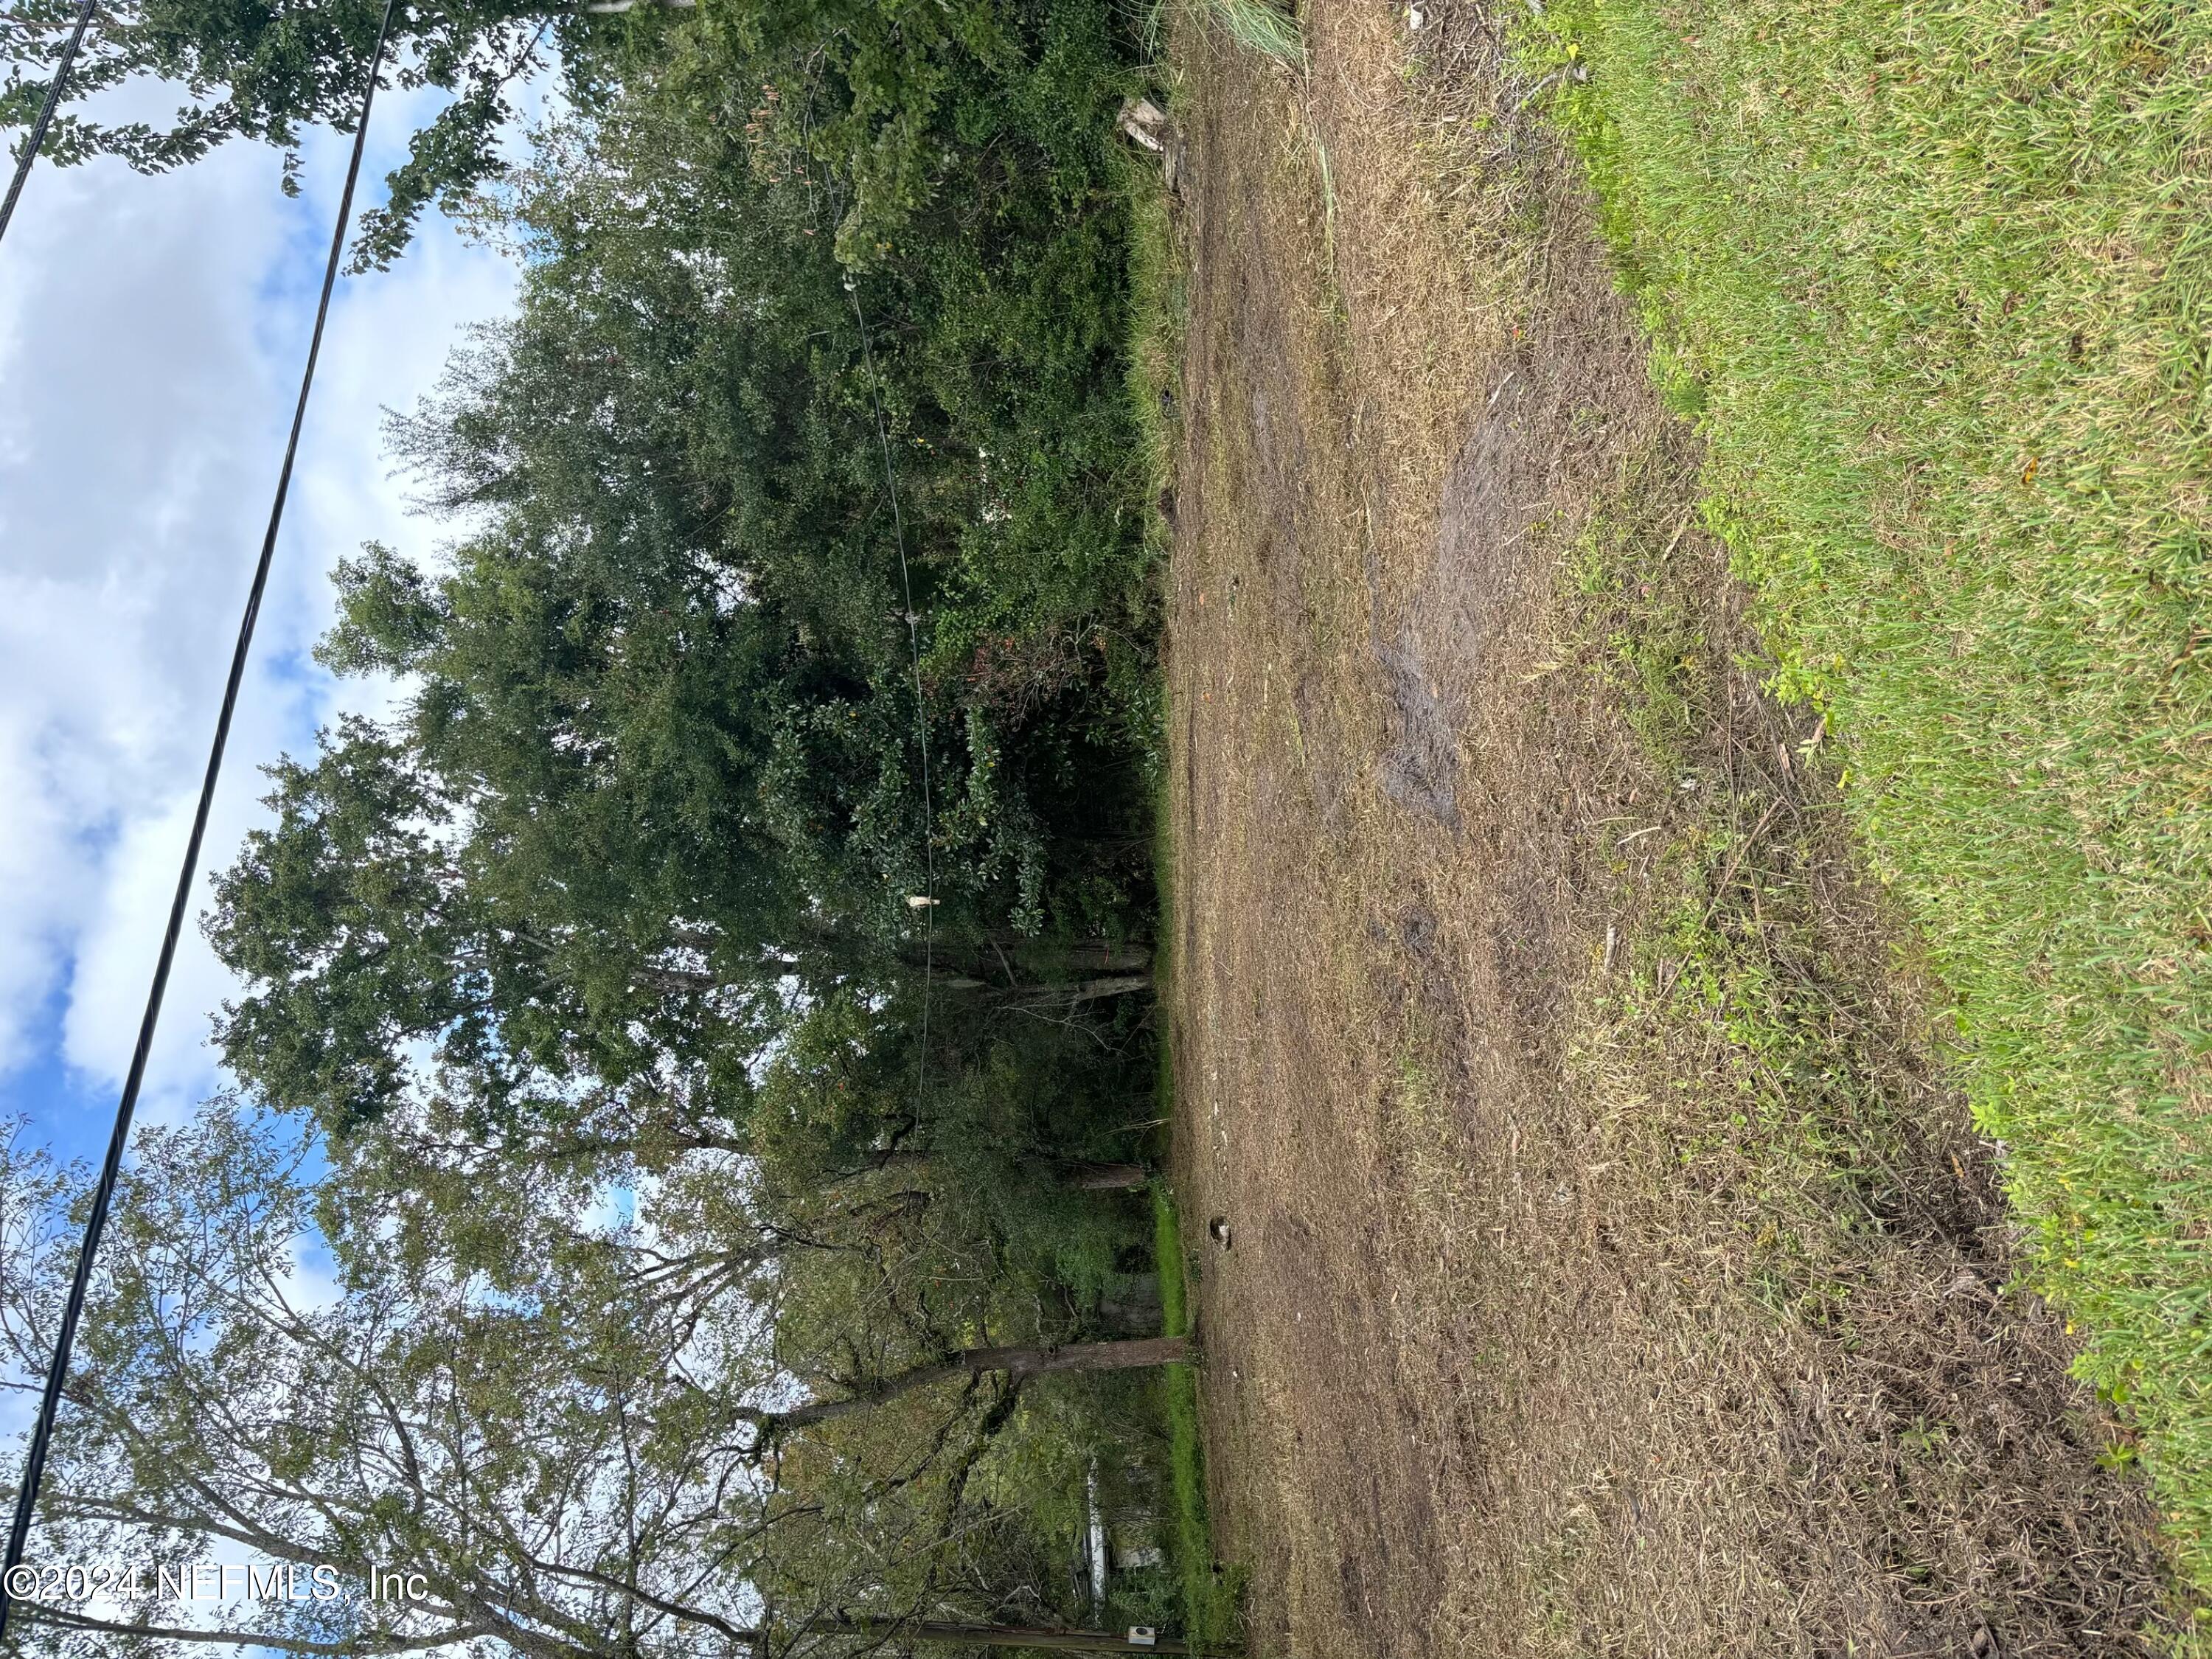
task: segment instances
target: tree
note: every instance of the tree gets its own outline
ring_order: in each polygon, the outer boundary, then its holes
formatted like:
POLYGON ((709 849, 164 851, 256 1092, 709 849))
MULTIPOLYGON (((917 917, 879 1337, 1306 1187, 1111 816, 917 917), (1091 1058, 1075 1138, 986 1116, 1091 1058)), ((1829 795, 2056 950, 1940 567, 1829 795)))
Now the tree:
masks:
MULTIPOLYGON (((149 76, 180 86, 187 100, 167 125, 147 121, 105 122, 82 112, 64 113, 48 137, 48 154, 63 164, 109 154, 144 172, 161 172, 189 162, 234 137, 265 142, 284 151, 284 188, 296 192, 301 132, 312 125, 351 131, 382 7, 374 0, 319 0, 301 6, 229 5, 212 0, 106 0, 73 71, 69 100, 80 110, 102 91, 149 76)), ((467 191, 500 171, 496 146, 514 88, 545 62, 549 48, 582 63, 607 27, 584 15, 586 6, 554 11, 511 0, 444 0, 444 3, 398 8, 392 32, 398 85, 436 87, 455 94, 428 127, 415 136, 408 161, 392 175, 388 205, 363 215, 358 262, 381 266, 401 251, 423 206, 467 191)), ((0 125, 27 125, 48 89, 34 71, 54 64, 76 8, 72 0, 30 0, 0 16, 0 45, 15 67, 0 97, 0 125)))
MULTIPOLYGON (((994 37, 957 6, 869 60, 888 23, 872 9, 715 14, 674 32, 633 19, 638 56, 478 210, 529 250, 520 314, 477 337, 397 444, 458 540, 421 563, 371 547, 345 568, 326 663, 403 686, 391 719, 343 721, 272 774, 274 820, 218 880, 208 933, 245 988, 219 1026, 227 1057, 265 1111, 228 1103, 147 1152, 118 1215, 48 1519, 102 1556, 227 1543, 306 1565, 425 1561, 430 1594, 403 1608, 260 1610, 256 1628, 295 1645, 455 1641, 543 1655, 655 1659, 737 1644, 834 1656, 960 1627, 1049 1626, 1055 1610, 1014 1592, 1054 1582, 1054 1543, 1026 1488, 1074 1456, 1061 1401, 1141 1396, 1140 1373, 1094 1368, 1181 1351, 1121 1334, 1148 1219, 1127 1197, 1146 1070, 1143 885, 1141 527, 1121 366, 1120 211, 1103 151, 1066 116, 1099 100, 1103 5, 1009 8, 994 37), (788 123, 797 103, 852 135, 906 110, 934 185, 901 210, 915 242, 857 270, 830 243, 855 223, 850 185, 788 123), (304 1237, 330 1252, 334 1295, 302 1304, 286 1267, 304 1237), (858 79, 949 70, 877 105, 858 79)), ((9 1269, 21 1354, 59 1269, 30 1247, 9 1269)), ((18 1158, 9 1179, 51 1223, 70 1188, 18 1158)), ((89 1651, 114 1634, 47 1626, 44 1640, 89 1651)))
POLYGON ((753 1424, 765 1445, 793 1431, 872 1409, 914 1391, 957 1379, 999 1375, 1015 1382, 1060 1372, 1092 1372, 1149 1368, 1186 1361, 1190 1356, 1188 1339, 1178 1336, 1109 1340, 1060 1345, 996 1346, 963 1350, 939 1359, 862 1383, 853 1393, 773 1410, 745 1407, 746 1420, 753 1424))
MULTIPOLYGON (((1019 1516, 977 1502, 969 1477, 1016 1413, 1020 1377, 1056 1366, 1027 1353, 971 1363, 965 1378, 905 1379, 858 1407, 786 1425, 771 1468, 762 1464, 757 1399, 783 1389, 759 1318, 775 1298, 688 1318, 651 1295, 651 1276, 615 1261, 638 1246, 618 1229, 599 1266, 578 1256, 495 1286, 466 1252, 394 1251, 377 1205, 363 1205, 285 1120, 218 1100, 179 1129, 149 1138, 120 1194, 55 1445, 33 1559, 143 1562, 147 1592, 103 1613, 53 1599, 22 1609, 31 1652, 168 1655, 243 1639, 291 1653, 508 1652, 544 1659, 668 1659, 735 1650, 835 1656, 870 1650, 890 1634, 981 1644, 1011 1642, 988 1591, 970 1579, 980 1539, 1019 1537, 1019 1516), (215 1624, 155 1573, 210 1558, 294 1572, 273 1595, 224 1607, 215 1624), (358 1593, 374 1568, 420 1576, 410 1595, 370 1601, 358 1593), (328 1249, 330 1282, 319 1288, 299 1271, 302 1245, 328 1249)), ((15 1136, 0 1144, 0 1346, 15 1370, 32 1370, 67 1279, 81 1171, 62 1171, 15 1136)))
MULTIPOLYGON (((701 1395, 672 1380, 665 1325, 635 1301, 583 1317, 474 1292, 464 1262, 406 1276, 379 1270, 372 1253, 341 1254, 334 1296, 308 1297, 292 1268, 314 1196, 302 1176, 308 1145, 267 1117, 219 1105, 179 1132, 148 1138, 118 1204, 87 1322, 42 1507, 45 1548, 56 1557, 168 1565, 214 1556, 328 1571, 350 1593, 320 1601, 304 1591, 228 1610, 228 1630, 292 1652, 390 1652, 453 1643, 459 1650, 575 1656, 698 1651, 696 1632, 739 1628, 741 1601, 721 1582, 686 1589, 708 1561, 735 1564, 778 1513, 778 1499, 716 1462, 713 1416, 701 1395), (419 1599, 368 1601, 356 1591, 374 1563, 423 1574, 419 1599)), ((0 1324, 17 1366, 32 1360, 66 1277, 69 1182, 16 1142, 0 1165, 12 1226, 0 1324)), ((161 1632, 140 1652, 178 1652, 211 1638, 178 1597, 154 1595, 125 1603, 126 1627, 161 1632)), ((116 1632, 64 1606, 34 1613, 32 1640, 59 1653, 112 1652, 116 1632)))
MULTIPOLYGON (((639 820, 586 786, 562 802, 495 796, 465 775, 459 789, 368 722, 350 719, 326 738, 313 768, 283 761, 271 769, 276 827, 252 833, 236 864, 216 878, 206 930, 218 953, 249 988, 218 1024, 232 1068, 273 1102, 314 1115, 338 1133, 380 1117, 410 1089, 416 1045, 429 1044, 438 1076, 483 1135, 537 1105, 586 1119, 594 1103, 641 1124, 663 1116, 705 1128, 745 1092, 742 1062, 775 1012, 775 982, 788 970, 761 936, 769 927, 757 909, 754 935, 683 921, 661 896, 639 820)), ((718 884, 726 927, 744 928, 742 870, 718 884)))
POLYGON ((605 1110, 706 1121, 743 1110, 742 1059, 776 987, 888 982, 890 959, 921 955, 921 938, 1012 967, 1024 939, 1111 937, 1142 925, 1145 793, 1113 683, 1127 617, 1105 626, 1137 535, 1118 349, 1121 276, 1109 246, 1120 214, 1081 143, 1060 173, 1032 178, 1023 147, 978 130, 971 200, 935 228, 928 256, 850 279, 831 250, 821 167, 690 102, 709 58, 726 84, 743 53, 718 34, 594 101, 595 116, 555 125, 486 218, 530 252, 520 313, 458 356, 439 393, 392 431, 430 506, 468 527, 434 570, 373 546, 340 570, 341 619, 320 653, 338 672, 397 676, 412 694, 388 726, 349 720, 275 774, 277 819, 219 883, 210 937, 249 986, 222 1030, 228 1057, 252 1085, 341 1129, 387 1110, 425 1042, 487 1133, 546 1077, 584 1079, 605 1110), (906 617, 912 608, 926 654, 918 684, 906 617))
MULTIPOLYGON (((739 84, 789 77, 804 84, 804 114, 781 139, 789 151, 840 176, 840 255, 853 265, 875 265, 946 185, 946 137, 978 142, 978 122, 1004 123, 976 110, 976 92, 1005 94, 1073 58, 1082 73, 1055 75, 1062 131, 1071 95, 1100 131, 1120 88, 1108 83, 1114 55, 1091 39, 1105 13, 1004 0, 960 0, 921 11, 863 0, 744 0, 701 11, 695 0, 436 0, 396 7, 391 48, 398 86, 437 88, 453 94, 390 178, 387 204, 362 214, 356 268, 381 267, 402 252, 423 208, 437 201, 452 212, 507 173, 498 149, 520 86, 553 57, 563 66, 566 97, 577 108, 599 108, 621 81, 643 74, 669 54, 664 29, 670 18, 698 19, 709 58, 740 63, 739 84)), ((378 0, 317 0, 284 8, 197 0, 105 0, 71 77, 70 104, 49 136, 48 153, 64 165, 109 154, 144 172, 167 172, 237 137, 282 149, 286 191, 296 191, 302 129, 321 124, 349 132, 382 8, 378 0), (149 77, 180 86, 186 100, 169 122, 104 122, 82 111, 99 93, 149 77)), ((28 0, 0 15, 0 43, 14 67, 0 96, 0 125, 27 125, 40 106, 76 9, 74 0, 28 0)))
POLYGON ((555 661, 568 708, 593 697, 611 719, 623 688, 593 651, 603 629, 650 629, 649 665, 714 645, 713 620, 742 610, 757 629, 745 728, 715 732, 720 782, 757 791, 746 805, 806 890, 887 940, 907 934, 901 907, 927 882, 924 830, 936 837, 939 932, 1103 933, 1130 894, 1110 887, 1143 863, 1139 782, 1111 685, 1134 632, 1143 495, 1119 356, 1124 334, 1123 204, 1088 136, 1064 170, 1038 174, 1027 131, 945 141, 962 188, 908 260, 856 275, 827 246, 838 183, 773 137, 800 98, 694 41, 681 69, 639 78, 588 126, 556 127, 504 200, 498 223, 533 259, 519 317, 458 361, 439 394, 393 430, 434 508, 495 517, 499 535, 470 538, 442 584, 390 570, 349 611, 331 660, 348 666, 416 663, 478 696, 488 670, 538 662, 530 637, 473 599, 532 568, 542 605, 579 632, 577 652, 555 661), (918 707, 906 617, 913 612, 925 659, 918 707), (935 799, 921 800, 925 745, 935 799))

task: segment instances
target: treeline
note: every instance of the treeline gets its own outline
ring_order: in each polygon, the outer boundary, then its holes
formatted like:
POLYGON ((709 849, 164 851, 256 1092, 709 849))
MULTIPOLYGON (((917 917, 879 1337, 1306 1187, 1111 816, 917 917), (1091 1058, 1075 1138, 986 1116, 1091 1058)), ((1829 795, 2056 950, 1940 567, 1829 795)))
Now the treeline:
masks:
MULTIPOLYGON (((522 261, 517 313, 479 330, 391 440, 452 540, 428 562, 373 545, 345 565, 324 664, 401 688, 388 718, 348 717, 272 770, 272 818, 217 878, 205 931, 244 988, 216 1025, 239 1093, 142 1142, 96 1287, 33 1556, 155 1562, 252 1556, 363 1579, 374 1565, 422 1573, 426 1596, 204 1607, 42 1600, 18 1612, 37 1651, 176 1653, 245 1632, 280 1652, 374 1654, 431 1645, 570 1658, 899 1650, 958 1626, 1178 1622, 1168 1572, 1139 1567, 1102 1607, 1076 1580, 1088 1502, 1137 1512, 1156 1501, 1163 1458, 1150 1368, 1170 1358, 1150 1257, 1155 1128, 1150 820, 1156 725, 1151 462, 1130 375, 1132 205, 1153 180, 1114 141, 1115 109, 1142 82, 1133 21, 1101 0, 968 0, 928 9, 845 3, 563 15, 568 106, 513 169, 463 140, 506 94, 482 54, 437 60, 435 42, 513 40, 521 14, 408 12, 401 30, 478 106, 434 128, 366 251, 388 256, 415 205, 437 195, 522 261)), ((78 1178, 21 1143, 6 1152, 1 1340, 29 1367, 59 1305, 78 1178)), ((144 62, 240 63, 234 15, 123 14, 156 39, 144 62)), ((361 20, 336 6, 258 24, 270 76, 286 41, 341 61, 361 20)), ((316 88, 260 86, 264 106, 313 119, 316 88)))

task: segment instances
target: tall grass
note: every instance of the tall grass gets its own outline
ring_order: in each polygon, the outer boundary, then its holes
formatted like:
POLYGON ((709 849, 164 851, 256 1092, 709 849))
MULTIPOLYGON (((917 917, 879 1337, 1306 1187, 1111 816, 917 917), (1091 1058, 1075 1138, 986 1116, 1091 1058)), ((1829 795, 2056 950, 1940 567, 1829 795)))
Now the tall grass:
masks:
MULTIPOLYGON (((1303 69, 1306 62, 1303 31, 1296 15, 1267 0, 1188 0, 1189 15, 1201 26, 1216 28, 1234 44, 1295 68, 1303 69)), ((1167 0, 1140 0, 1138 14, 1139 33, 1148 52, 1158 57, 1164 49, 1168 19, 1167 0)))
POLYGON ((1306 60, 1303 32, 1296 17, 1267 0, 1198 0, 1198 12, 1207 22, 1243 48, 1295 67, 1303 67, 1306 60))
POLYGON ((1876 867, 1916 915, 1955 1004, 1966 1075, 1981 1124, 2003 1143, 2015 1211, 2031 1233, 2029 1275, 2086 1333, 2082 1369, 2142 1429, 2142 1454, 2187 1571, 2212 1587, 2212 12, 2176 3, 2117 7, 2070 0, 1560 0, 1524 28, 1532 69, 1563 74, 1559 111, 1587 160, 1622 269, 1644 305, 1662 384, 1709 439, 1710 512, 1754 587, 1788 689, 1818 703, 1848 760, 1848 805, 1876 867))

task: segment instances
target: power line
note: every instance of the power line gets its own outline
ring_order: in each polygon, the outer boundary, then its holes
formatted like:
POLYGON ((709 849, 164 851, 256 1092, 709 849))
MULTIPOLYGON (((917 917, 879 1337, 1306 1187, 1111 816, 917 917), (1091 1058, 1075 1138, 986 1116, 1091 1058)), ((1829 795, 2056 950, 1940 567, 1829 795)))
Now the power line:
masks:
MULTIPOLYGON (((96 7, 97 0, 82 0, 72 31, 57 62, 44 104, 23 143, 4 202, 0 202, 0 239, 3 237, 36 156, 62 98, 77 52, 96 7)), ((0 1599, 0 1632, 5 1632, 5 1601, 0 1599)))
MULTIPOLYGON (((350 216, 380 64, 397 0, 386 0, 368 76, 301 381, 270 513, 241 622, 198 804, 138 1035, 82 1239, 32 1438, 0 1577, 0 1636, 3 1638, 13 1602, 7 1583, 24 1554, 62 1390, 94 1261, 110 1209, 197 869, 211 805, 272 561, 350 216)), ((19 189, 32 152, 27 147, 15 179, 19 189)))
MULTIPOLYGON (((872 334, 860 297, 858 276, 848 275, 843 283, 853 308, 860 340, 891 508, 902 589, 902 617, 908 632, 915 696, 923 811, 923 848, 925 858, 924 926, 924 975, 917 1051, 916 1112, 918 1117, 926 1100, 927 1044, 933 986, 933 926, 935 911, 933 792, 927 738, 927 704, 922 678, 918 634, 919 617, 915 609, 901 506, 878 375, 872 357, 872 334)), ((832 169, 825 168, 825 186, 830 199, 830 222, 833 226, 842 215, 842 194, 832 169)), ((813 174, 806 168, 811 202, 813 174)))
POLYGON ((933 923, 935 905, 933 860, 933 811, 927 738, 927 707, 922 681, 918 633, 919 615, 915 611, 901 507, 868 326, 859 295, 857 278, 847 277, 845 284, 854 308, 860 333, 893 517, 903 595, 903 616, 908 632, 915 691, 922 794, 925 863, 924 924, 925 964, 917 1060, 917 1114, 924 1100, 931 1001, 933 990, 933 923))

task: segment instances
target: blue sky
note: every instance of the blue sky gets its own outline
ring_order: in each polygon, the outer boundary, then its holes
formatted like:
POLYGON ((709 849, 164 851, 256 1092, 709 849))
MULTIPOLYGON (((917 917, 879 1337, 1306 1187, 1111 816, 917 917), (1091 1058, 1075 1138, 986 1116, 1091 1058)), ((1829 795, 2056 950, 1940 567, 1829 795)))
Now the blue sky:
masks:
MULTIPOLYGON (((281 452, 345 158, 344 140, 320 133, 308 142, 301 198, 282 197, 274 153, 234 144, 180 173, 147 179, 111 163, 36 170, 0 253, 0 1113, 28 1115, 35 1133, 67 1154, 95 1154, 105 1139, 137 1024, 281 452)), ((310 744, 314 726, 374 690, 335 685, 307 656, 329 618, 329 567, 368 538, 417 550, 435 543, 437 527, 410 516, 380 441, 380 407, 407 405, 430 386, 463 325, 511 307, 514 272, 502 258, 435 222, 392 272, 340 279, 291 501, 210 835, 209 862, 220 867, 258 815, 261 763, 310 744)), ((173 1117, 221 1083, 207 1045, 208 1016, 227 993, 225 976, 194 930, 181 952, 155 1054, 141 1122, 173 1117)), ((424 94, 380 97, 362 187, 366 203, 434 105, 424 94)))

